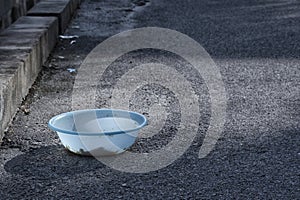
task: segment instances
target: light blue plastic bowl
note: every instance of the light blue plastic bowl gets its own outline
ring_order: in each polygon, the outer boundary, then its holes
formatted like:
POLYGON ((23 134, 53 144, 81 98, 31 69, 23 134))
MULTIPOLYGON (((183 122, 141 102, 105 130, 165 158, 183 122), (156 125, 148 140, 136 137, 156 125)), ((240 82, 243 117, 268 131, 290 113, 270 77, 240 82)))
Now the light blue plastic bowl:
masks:
POLYGON ((91 109, 89 110, 80 110, 71 112, 63 113, 52 118, 48 124, 49 128, 56 131, 61 141, 65 148, 74 153, 82 155, 103 156, 119 154, 123 152, 134 144, 138 135, 139 130, 147 124, 147 118, 141 114, 134 112, 124 110, 108 109, 91 109))

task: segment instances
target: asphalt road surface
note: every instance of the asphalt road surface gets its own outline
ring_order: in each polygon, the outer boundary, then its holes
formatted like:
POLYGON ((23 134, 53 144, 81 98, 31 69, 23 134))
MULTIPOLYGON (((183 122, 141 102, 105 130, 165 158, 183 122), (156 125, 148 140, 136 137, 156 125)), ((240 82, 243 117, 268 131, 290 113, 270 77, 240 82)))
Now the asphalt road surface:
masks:
MULTIPOLYGON (((171 0, 130 1, 112 0, 85 0, 64 35, 78 35, 79 38, 60 40, 24 103, 29 110, 29 114, 19 110, 0 148, 0 199, 46 199, 50 198, 71 199, 233 199, 300 199, 300 44, 300 33, 299 18, 300 2, 296 0, 171 0), (89 52, 98 44, 113 35, 136 27, 165 27, 178 31, 192 38, 204 47, 219 68, 227 95, 226 123, 214 149, 206 157, 199 159, 198 154, 211 120, 211 101, 208 89, 201 75, 197 74, 186 60, 175 54, 161 50, 147 49, 130 52, 117 59, 108 69, 98 84, 97 107, 109 107, 108 101, 111 97, 111 90, 119 78, 135 66, 150 62, 162 63, 177 70, 190 82, 199 100, 199 126, 197 136, 186 152, 179 158, 167 167, 146 173, 128 173, 113 169, 90 157, 81 157, 64 150, 56 134, 47 127, 48 120, 57 114, 71 110, 72 88, 81 63, 89 52)), ((181 111, 177 96, 158 82, 141 87, 133 94, 129 104, 130 109, 144 113, 148 117, 164 111, 167 117, 164 126, 156 134, 149 138, 140 138, 129 151, 146 154, 157 150, 169 143, 180 127, 181 111)))

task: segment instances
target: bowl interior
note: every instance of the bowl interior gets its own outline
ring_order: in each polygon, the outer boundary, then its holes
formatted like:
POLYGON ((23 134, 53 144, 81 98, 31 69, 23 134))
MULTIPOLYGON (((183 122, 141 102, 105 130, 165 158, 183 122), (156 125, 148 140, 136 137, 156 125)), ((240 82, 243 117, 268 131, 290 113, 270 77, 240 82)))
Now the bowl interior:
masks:
POLYGON ((72 134, 105 134, 107 135, 135 131, 141 128, 146 125, 146 118, 142 115, 138 113, 127 111, 122 110, 102 109, 97 109, 93 110, 83 110, 65 113, 54 117, 49 121, 49 127, 53 130, 63 133, 72 134))

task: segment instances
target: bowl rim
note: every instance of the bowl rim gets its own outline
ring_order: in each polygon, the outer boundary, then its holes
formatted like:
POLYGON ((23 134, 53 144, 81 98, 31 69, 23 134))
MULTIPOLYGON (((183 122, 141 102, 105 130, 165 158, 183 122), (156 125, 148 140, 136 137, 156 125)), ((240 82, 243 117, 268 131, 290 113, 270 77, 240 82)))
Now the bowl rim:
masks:
POLYGON ((90 136, 97 136, 110 135, 125 134, 136 131, 147 125, 147 118, 143 115, 137 112, 130 111, 126 110, 116 109, 85 109, 83 110, 79 110, 62 113, 51 118, 48 123, 48 127, 52 130, 60 133, 73 135, 90 136), (62 129, 55 126, 54 123, 57 120, 74 114, 75 113, 94 112, 100 112, 103 111, 122 112, 124 112, 141 117, 143 120, 141 124, 140 124, 135 128, 126 130, 126 131, 121 130, 113 131, 105 131, 100 133, 88 132, 78 132, 70 130, 62 129))

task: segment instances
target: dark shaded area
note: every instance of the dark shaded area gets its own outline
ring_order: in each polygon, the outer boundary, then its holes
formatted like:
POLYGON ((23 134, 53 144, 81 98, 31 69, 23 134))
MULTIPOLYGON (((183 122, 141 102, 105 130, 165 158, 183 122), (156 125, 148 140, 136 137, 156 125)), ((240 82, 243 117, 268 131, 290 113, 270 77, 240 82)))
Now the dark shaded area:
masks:
POLYGON ((151 26, 155 26, 169 28, 186 34, 200 43, 209 53, 214 58, 300 58, 300 45, 298 45, 300 38, 300 28, 299 23, 300 17, 299 13, 300 1, 254 0, 218 0, 208 1, 204 0, 170 1, 151 0, 151 5, 144 12, 137 16, 140 22, 138 27, 151 26))
POLYGON ((300 135, 295 132, 278 133, 278 136, 260 141, 250 141, 242 144, 230 146, 230 142, 223 139, 219 140, 217 148, 212 154, 204 159, 199 160, 196 153, 199 147, 195 142, 183 156, 170 166, 155 172, 144 174, 132 174, 119 172, 109 169, 96 160, 89 157, 80 157, 70 154, 61 148, 56 146, 44 147, 24 154, 14 158, 5 165, 5 170, 14 176, 1 184, 0 196, 4 198, 22 198, 32 196, 36 198, 54 197, 59 198, 75 197, 94 198, 98 197, 111 199, 132 197, 137 198, 185 198, 217 198, 225 199, 233 197, 247 199, 297 199, 300 191, 299 146, 300 135))
POLYGON ((65 177, 70 177, 91 171, 98 170, 105 167, 93 157, 89 157, 79 156, 72 153, 68 151, 61 146, 46 146, 39 148, 30 150, 24 154, 18 156, 7 162, 4 168, 9 173, 21 175, 25 177, 35 177, 39 179, 55 179, 65 177))

